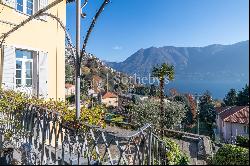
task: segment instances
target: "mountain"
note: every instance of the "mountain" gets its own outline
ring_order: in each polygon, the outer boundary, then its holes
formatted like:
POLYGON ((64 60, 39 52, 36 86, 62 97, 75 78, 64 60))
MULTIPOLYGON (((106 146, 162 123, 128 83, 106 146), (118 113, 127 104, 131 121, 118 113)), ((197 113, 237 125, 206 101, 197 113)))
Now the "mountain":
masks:
POLYGON ((151 72, 152 68, 158 64, 167 63, 173 64, 175 67, 176 76, 173 83, 187 82, 214 83, 248 83, 249 79, 249 40, 241 42, 230 45, 215 44, 203 47, 181 47, 167 46, 156 48, 158 47, 152 47, 145 49, 141 49, 139 50, 122 62, 106 62, 108 65, 117 70, 132 75, 136 74, 138 76, 148 76, 151 72))

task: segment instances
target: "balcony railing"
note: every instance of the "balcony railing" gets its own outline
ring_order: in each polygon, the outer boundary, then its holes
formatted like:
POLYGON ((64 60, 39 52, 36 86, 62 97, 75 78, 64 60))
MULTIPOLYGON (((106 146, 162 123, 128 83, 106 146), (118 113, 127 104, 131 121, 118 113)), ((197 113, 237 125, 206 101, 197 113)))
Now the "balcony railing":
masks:
POLYGON ((10 112, 4 111, 0 112, 0 154, 2 158, 1 160, 5 159, 6 164, 25 164, 30 165, 51 164, 55 165, 64 164, 70 165, 81 164, 85 164, 92 165, 96 164, 113 165, 135 165, 139 164, 142 165, 167 164, 168 162, 166 156, 167 148, 164 143, 153 133, 151 125, 147 124, 136 131, 129 131, 125 133, 113 133, 106 129, 86 124, 72 123, 63 121, 60 114, 52 110, 49 110, 32 105, 26 104, 24 110, 14 110, 10 112), (76 129, 77 126, 83 126, 85 127, 76 129))

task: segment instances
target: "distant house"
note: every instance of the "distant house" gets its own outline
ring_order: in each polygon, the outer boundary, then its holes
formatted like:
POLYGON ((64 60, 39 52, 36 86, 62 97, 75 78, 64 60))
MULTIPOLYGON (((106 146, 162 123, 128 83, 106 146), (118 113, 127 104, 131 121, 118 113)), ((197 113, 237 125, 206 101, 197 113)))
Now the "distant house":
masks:
POLYGON ((217 118, 216 116, 217 132, 222 140, 226 142, 232 138, 238 136, 236 135, 241 135, 249 137, 249 106, 231 106, 226 107, 220 107, 216 108, 217 118))
POLYGON ((107 107, 111 106, 113 107, 117 107, 118 105, 118 96, 115 94, 111 92, 108 92, 104 93, 101 97, 101 103, 107 106, 107 107))
POLYGON ((74 85, 67 83, 65 85, 65 95, 68 96, 76 94, 75 93, 75 85, 74 85))

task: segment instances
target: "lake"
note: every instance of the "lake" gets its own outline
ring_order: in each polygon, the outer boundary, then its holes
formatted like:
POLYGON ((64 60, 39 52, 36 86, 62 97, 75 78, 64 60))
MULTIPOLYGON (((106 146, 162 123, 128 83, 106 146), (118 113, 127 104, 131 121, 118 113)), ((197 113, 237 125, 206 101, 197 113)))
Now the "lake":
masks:
POLYGON ((210 81, 212 82, 206 81, 175 81, 166 85, 165 89, 168 93, 168 90, 171 88, 175 88, 178 92, 183 93, 192 93, 192 94, 196 93, 201 94, 208 90, 211 92, 213 98, 216 99, 223 99, 229 90, 232 88, 236 89, 237 91, 242 89, 249 82, 236 82, 238 81, 232 82, 220 82, 210 81))

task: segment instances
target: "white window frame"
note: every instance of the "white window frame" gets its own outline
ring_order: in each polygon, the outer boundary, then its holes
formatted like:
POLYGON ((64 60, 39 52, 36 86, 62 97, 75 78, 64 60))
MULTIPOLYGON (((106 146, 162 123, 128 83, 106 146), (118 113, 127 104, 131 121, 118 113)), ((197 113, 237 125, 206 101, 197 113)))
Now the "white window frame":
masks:
MULTIPOLYGON (((33 67, 34 69, 33 63, 34 65, 33 60, 34 56, 33 51, 24 50, 20 49, 16 49, 16 50, 25 51, 31 52, 32 55, 32 59, 27 59, 27 57, 25 56, 22 58, 17 58, 16 56, 16 61, 20 61, 22 62, 21 73, 21 87, 28 87, 32 88, 33 82, 34 82, 33 77, 33 69, 34 71, 33 67), (31 71, 32 69, 31 76, 32 84, 30 86, 26 86, 26 62, 31 62, 31 71)), ((20 79, 16 77, 17 72, 16 74, 15 72, 15 80, 18 79, 20 79)), ((18 89, 18 85, 16 82, 16 86, 18 89)), ((20 69, 15 69, 18 70, 20 69)))

